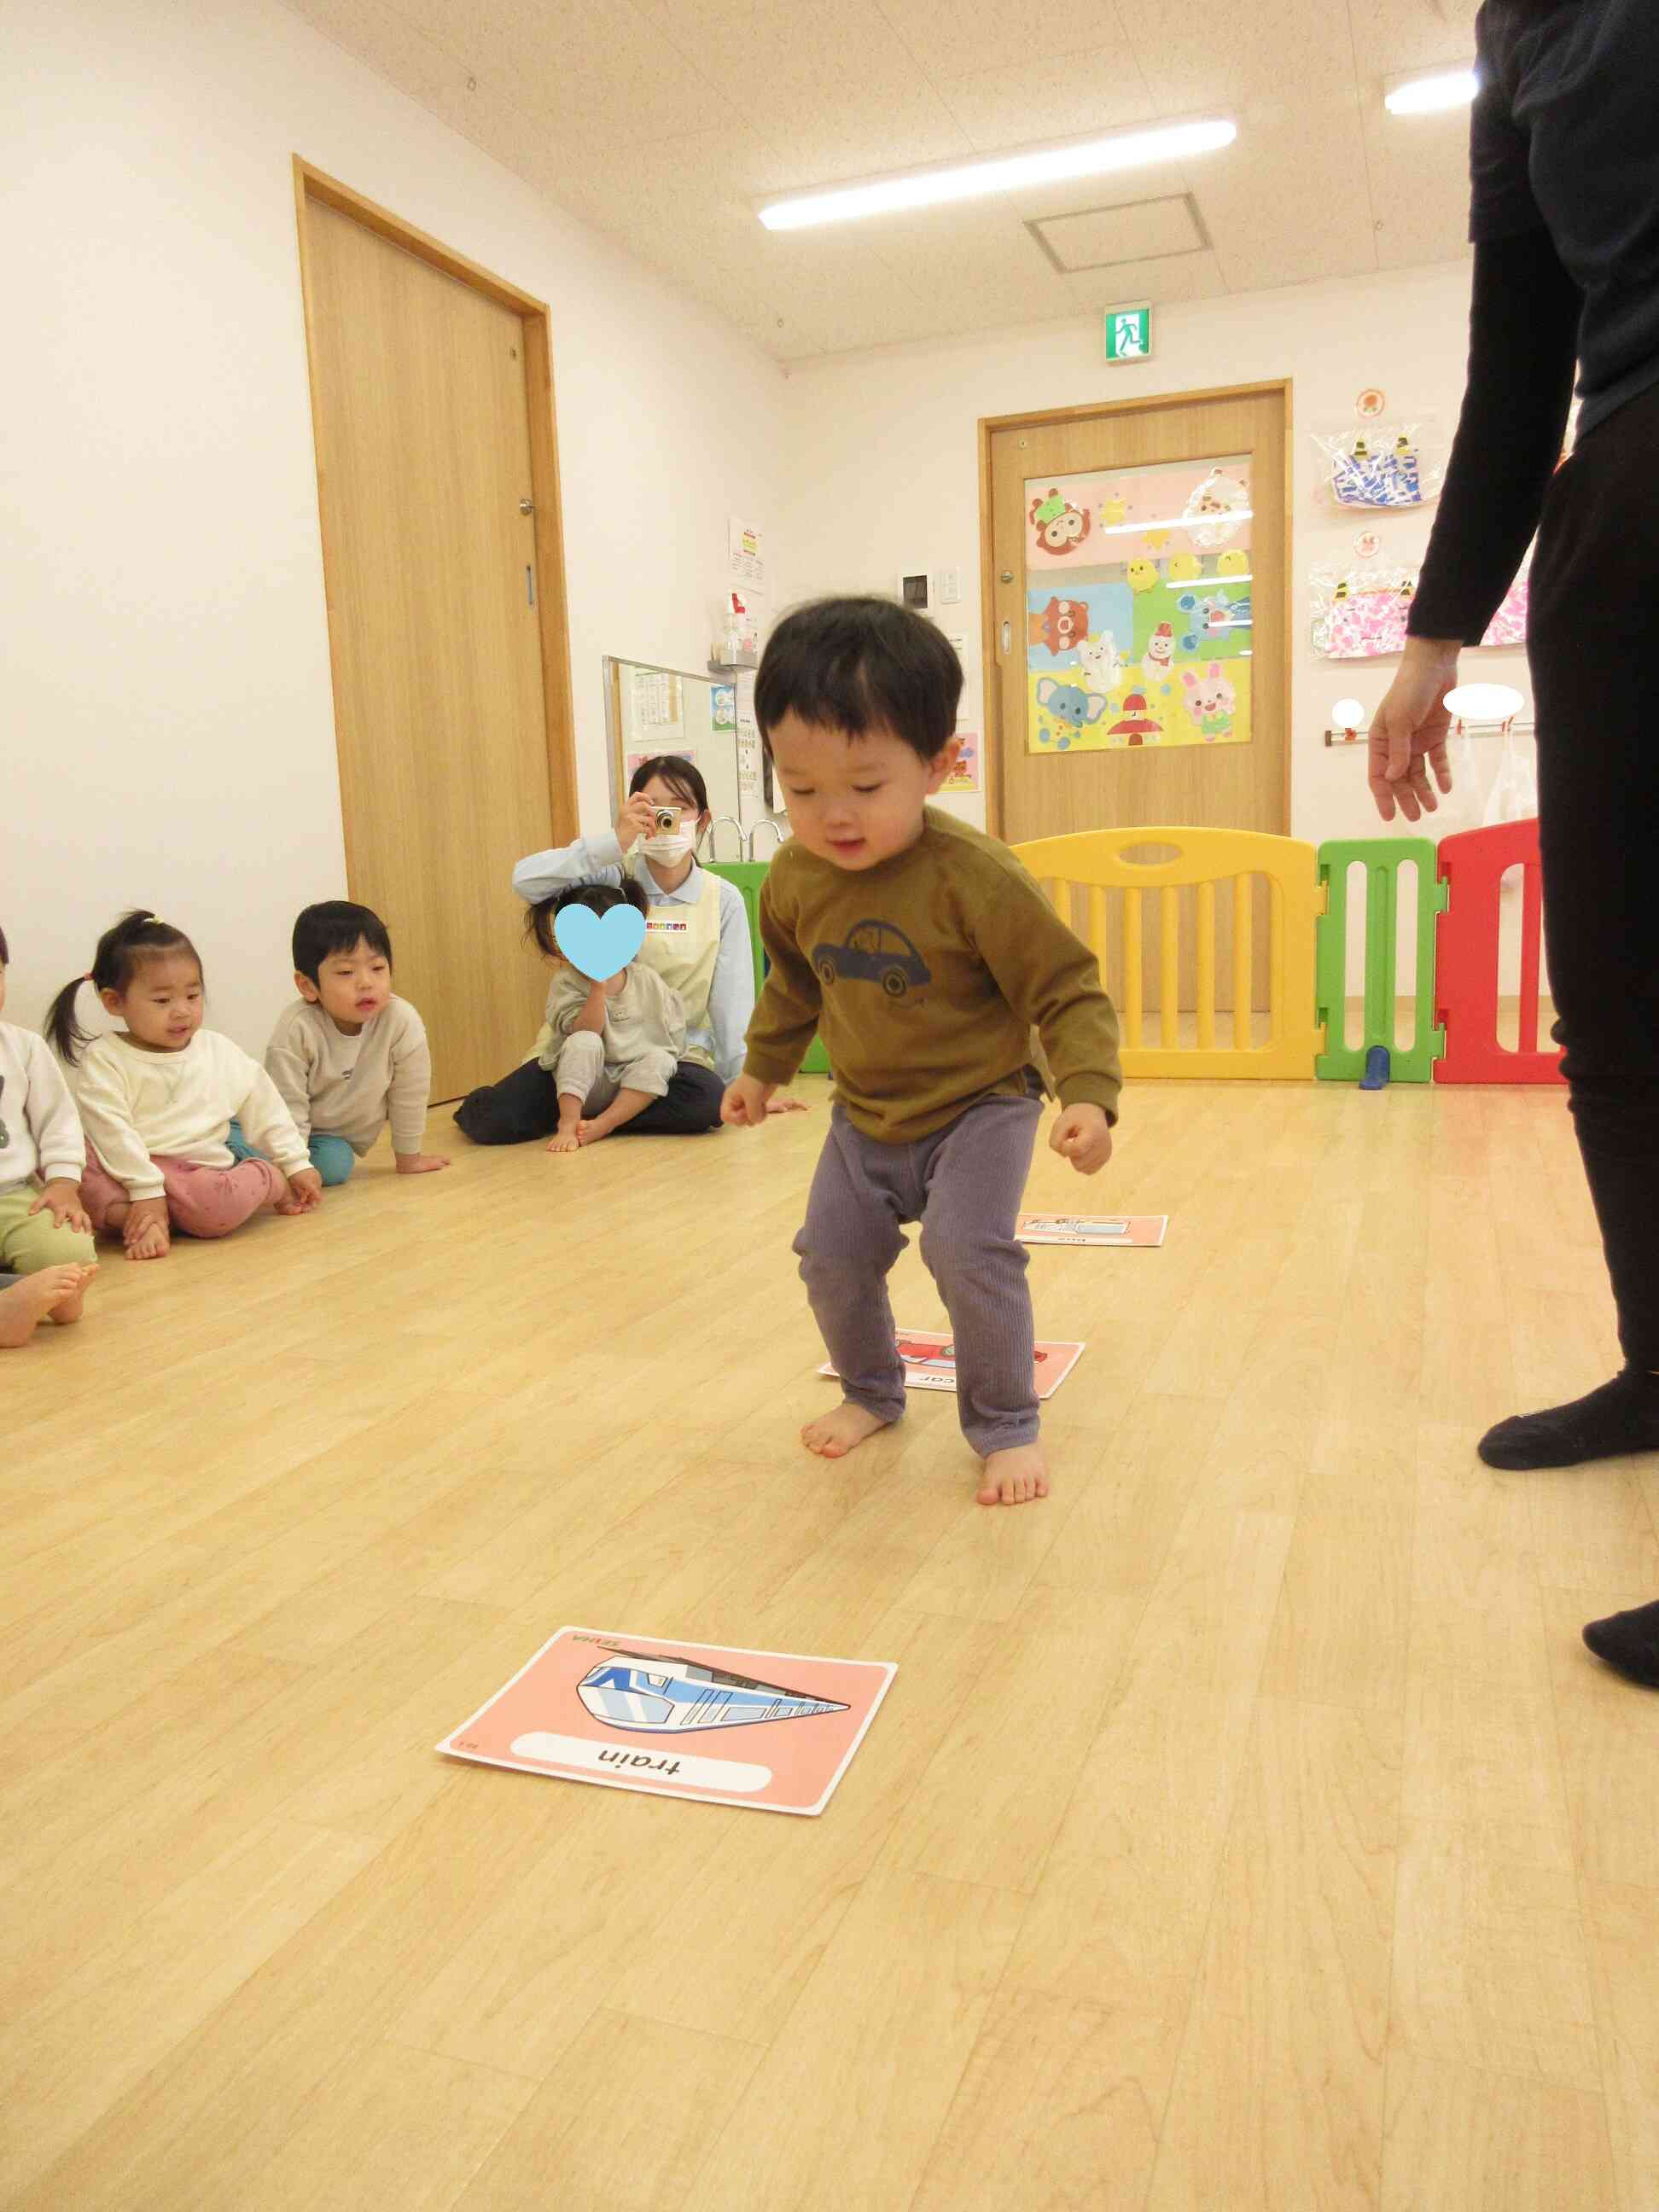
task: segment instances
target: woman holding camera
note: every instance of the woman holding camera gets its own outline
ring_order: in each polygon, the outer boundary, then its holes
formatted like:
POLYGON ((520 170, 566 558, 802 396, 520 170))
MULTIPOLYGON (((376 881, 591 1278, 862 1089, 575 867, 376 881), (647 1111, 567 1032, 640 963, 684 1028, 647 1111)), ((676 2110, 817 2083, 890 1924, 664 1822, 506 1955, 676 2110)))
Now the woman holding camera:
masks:
MULTIPOLYGON (((646 760, 635 769, 613 832, 526 857, 514 871, 514 888, 530 905, 580 882, 620 885, 626 873, 640 881, 650 907, 640 959, 678 994, 684 1008, 687 1044, 667 1094, 626 1125, 628 1134, 692 1134, 719 1127, 720 1097, 744 1063, 745 1030, 754 1006, 754 956, 744 901, 736 887, 698 866, 694 847, 710 823, 705 781, 692 762, 669 754, 646 760)), ((526 1062, 501 1082, 471 1092, 453 1117, 465 1133, 481 1145, 516 1143, 550 1135, 558 1124, 556 1098, 538 1058, 544 1036, 526 1062)))

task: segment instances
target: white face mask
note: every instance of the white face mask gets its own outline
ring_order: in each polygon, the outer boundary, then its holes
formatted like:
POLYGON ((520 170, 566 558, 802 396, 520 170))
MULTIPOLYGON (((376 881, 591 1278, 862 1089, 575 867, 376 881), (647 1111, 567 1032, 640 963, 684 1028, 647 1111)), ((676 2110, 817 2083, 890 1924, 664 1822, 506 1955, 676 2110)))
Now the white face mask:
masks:
POLYGON ((668 862, 678 860, 693 851, 695 841, 689 834, 658 836, 643 841, 641 849, 647 857, 668 862))

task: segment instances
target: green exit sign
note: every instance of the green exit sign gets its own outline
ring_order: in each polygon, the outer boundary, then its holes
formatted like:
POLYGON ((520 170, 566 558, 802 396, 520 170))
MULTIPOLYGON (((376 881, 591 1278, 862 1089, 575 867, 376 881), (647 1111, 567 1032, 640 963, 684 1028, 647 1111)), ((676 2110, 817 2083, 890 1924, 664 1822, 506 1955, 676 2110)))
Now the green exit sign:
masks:
POLYGON ((1107 309, 1104 319, 1106 361, 1112 366, 1149 359, 1152 353, 1151 310, 1149 304, 1107 309))

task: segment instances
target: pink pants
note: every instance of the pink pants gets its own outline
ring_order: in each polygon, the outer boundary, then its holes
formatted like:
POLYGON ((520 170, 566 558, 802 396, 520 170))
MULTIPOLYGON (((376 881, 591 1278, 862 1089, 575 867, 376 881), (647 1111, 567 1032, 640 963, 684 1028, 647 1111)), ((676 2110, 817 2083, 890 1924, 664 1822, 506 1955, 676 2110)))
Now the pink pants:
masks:
MULTIPOLYGON (((219 1238, 237 1229, 258 1210, 288 1196, 287 1181, 275 1166, 263 1159, 251 1159, 223 1170, 161 1156, 151 1162, 162 1176, 169 1219, 175 1231, 197 1238, 219 1238)), ((107 1224, 111 1208, 129 1202, 128 1190, 110 1176, 88 1146, 87 1167, 81 1185, 81 1198, 98 1234, 118 1234, 107 1224)))

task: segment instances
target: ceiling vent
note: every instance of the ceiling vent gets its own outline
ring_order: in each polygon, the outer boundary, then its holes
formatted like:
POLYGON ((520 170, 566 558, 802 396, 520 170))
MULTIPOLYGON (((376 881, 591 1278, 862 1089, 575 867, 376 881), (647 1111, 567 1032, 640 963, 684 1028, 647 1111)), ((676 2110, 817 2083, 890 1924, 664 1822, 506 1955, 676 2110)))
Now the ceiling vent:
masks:
POLYGON ((1027 221, 1026 227, 1055 270, 1064 275, 1109 269, 1119 265, 1207 251, 1212 243, 1190 192, 1027 221))

